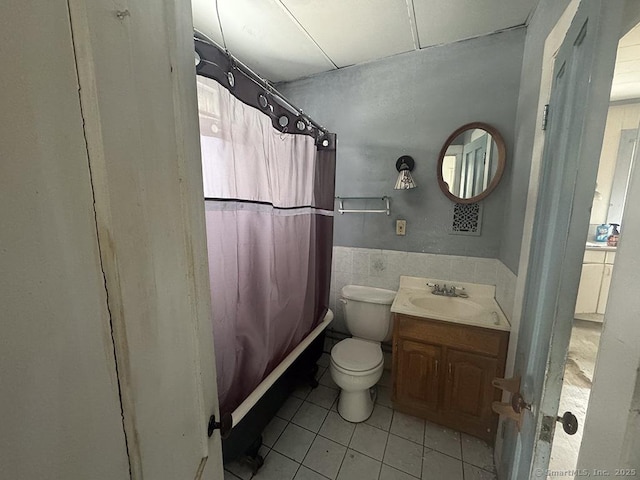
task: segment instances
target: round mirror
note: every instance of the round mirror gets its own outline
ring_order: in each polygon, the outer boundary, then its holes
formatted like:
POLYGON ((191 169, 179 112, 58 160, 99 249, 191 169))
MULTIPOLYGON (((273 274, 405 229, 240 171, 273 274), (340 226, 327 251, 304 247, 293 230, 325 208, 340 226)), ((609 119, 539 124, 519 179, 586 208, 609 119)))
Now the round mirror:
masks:
POLYGON ((486 197, 495 189, 504 171, 506 154, 504 140, 497 130, 486 124, 477 122, 462 126, 450 135, 440 152, 437 168, 438 181, 441 189, 446 196, 455 202, 465 204, 478 202, 486 197))

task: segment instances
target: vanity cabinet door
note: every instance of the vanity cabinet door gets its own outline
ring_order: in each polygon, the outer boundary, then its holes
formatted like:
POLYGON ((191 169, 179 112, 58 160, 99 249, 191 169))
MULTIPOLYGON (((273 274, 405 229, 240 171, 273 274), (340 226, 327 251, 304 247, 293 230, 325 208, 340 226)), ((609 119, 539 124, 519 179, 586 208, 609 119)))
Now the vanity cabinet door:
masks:
POLYGON ((441 358, 442 349, 438 346, 399 338, 397 346, 397 363, 395 383, 396 388, 395 395, 398 400, 407 405, 435 411, 438 407, 439 377, 442 363, 441 358))
POLYGON ((394 322, 393 353, 393 387, 392 398, 394 409, 482 438, 490 442, 494 441, 498 418, 491 410, 493 400, 500 400, 501 392, 490 385, 494 377, 503 377, 509 334, 505 332, 441 321, 396 314, 394 322))
POLYGON ((495 395, 495 390, 491 383, 492 379, 497 376, 498 362, 496 358, 474 353, 452 349, 447 350, 447 374, 445 383, 443 408, 453 420, 472 428, 476 427, 481 431, 475 432, 477 435, 488 434, 493 430, 490 426, 494 423, 491 405, 495 395))

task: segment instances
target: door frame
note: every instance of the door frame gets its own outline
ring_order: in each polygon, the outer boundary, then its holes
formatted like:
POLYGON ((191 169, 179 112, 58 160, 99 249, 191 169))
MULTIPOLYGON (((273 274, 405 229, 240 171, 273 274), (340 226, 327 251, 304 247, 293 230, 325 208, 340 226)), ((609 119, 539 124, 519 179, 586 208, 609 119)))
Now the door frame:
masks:
MULTIPOLYGON (((533 150, 533 159, 520 260, 514 312, 514 330, 519 329, 527 286, 528 268, 533 248, 533 229, 539 191, 542 187, 540 174, 544 133, 538 133, 533 150)), ((525 395, 525 400, 533 401, 532 410, 534 414, 528 413, 528 422, 535 421, 535 438, 538 439, 541 427, 539 411, 546 414, 552 410, 555 416, 559 399, 559 388, 554 392, 553 384, 557 382, 558 376, 549 371, 549 365, 556 369, 563 369, 569 336, 559 338, 552 333, 552 340, 546 365, 545 383, 539 403, 525 395)), ((573 20, 579 1, 575 0, 570 4, 549 35, 545 44, 545 58, 540 90, 540 108, 550 94, 553 65, 549 69, 549 59, 553 63, 556 51, 570 28, 568 24, 573 20)), ((616 49, 619 36, 620 13, 605 12, 601 2, 597 2, 601 6, 600 14, 605 20, 604 27, 598 30, 594 58, 598 59, 608 53, 611 57, 611 49, 616 49)), ((578 286, 581 261, 577 254, 562 265, 553 266, 551 271, 558 273, 564 272, 567 282, 562 282, 561 295, 561 310, 568 312, 570 304, 574 304, 578 286)), ((579 176, 579 182, 590 182, 589 177, 593 176, 594 183, 605 120, 601 122, 587 121, 583 133, 582 152, 597 151, 594 164, 587 175, 579 176)), ((509 445, 499 440, 496 450, 503 448, 496 454, 508 463, 508 475, 512 478, 517 478, 519 469, 527 469, 526 465, 520 466, 522 451, 521 436, 517 435, 517 445, 509 445)), ((588 215, 584 222, 575 223, 568 231, 567 251, 579 244, 583 249, 588 221, 588 215)), ((531 469, 548 465, 548 454, 541 453, 539 440, 535 440, 531 460, 531 469)), ((606 112, 608 107, 608 94, 605 102, 600 98, 595 101, 587 99, 587 111, 606 112)), ((518 352, 515 347, 518 335, 511 339, 512 346, 507 365, 507 374, 513 374, 518 352)), ((611 78, 605 79, 601 76, 591 80, 599 83, 598 89, 606 84, 610 87, 611 78)), ((611 60, 610 71, 613 72, 613 56, 611 60)), ((542 115, 542 107, 539 111, 540 120, 542 115)))

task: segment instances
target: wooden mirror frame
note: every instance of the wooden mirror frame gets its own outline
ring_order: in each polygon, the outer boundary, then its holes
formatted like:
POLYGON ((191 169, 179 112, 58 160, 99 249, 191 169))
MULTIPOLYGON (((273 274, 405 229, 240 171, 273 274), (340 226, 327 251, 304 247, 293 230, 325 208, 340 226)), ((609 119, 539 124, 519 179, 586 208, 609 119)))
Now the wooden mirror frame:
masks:
POLYGON ((451 200, 457 203, 464 204, 476 203, 487 197, 497 186, 504 172, 506 161, 506 149, 504 140, 500 133, 492 126, 481 122, 474 122, 462 126, 453 132, 447 139, 440 152, 437 164, 437 177, 440 189, 451 200), (452 141, 463 132, 472 129, 481 129, 486 131, 491 135, 497 146, 498 150, 498 165, 494 176, 485 190, 480 194, 470 198, 461 198, 452 194, 444 180, 442 174, 442 166, 445 154, 452 141))

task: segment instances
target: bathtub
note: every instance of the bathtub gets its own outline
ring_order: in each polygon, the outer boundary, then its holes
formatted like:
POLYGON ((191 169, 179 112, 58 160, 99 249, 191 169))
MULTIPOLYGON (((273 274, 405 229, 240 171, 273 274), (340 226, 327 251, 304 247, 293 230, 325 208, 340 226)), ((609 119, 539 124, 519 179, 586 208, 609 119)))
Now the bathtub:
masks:
POLYGON ((239 459, 245 459, 250 463, 255 473, 262 464, 262 459, 258 452, 262 442, 262 432, 296 386, 306 382, 314 388, 318 385, 315 376, 317 369, 317 362, 323 351, 325 330, 335 316, 329 308, 320 324, 314 328, 254 390, 223 422, 224 425, 221 430, 223 457, 224 463, 239 459))

